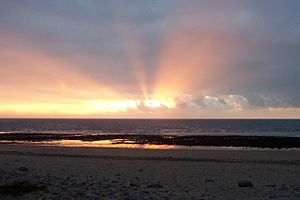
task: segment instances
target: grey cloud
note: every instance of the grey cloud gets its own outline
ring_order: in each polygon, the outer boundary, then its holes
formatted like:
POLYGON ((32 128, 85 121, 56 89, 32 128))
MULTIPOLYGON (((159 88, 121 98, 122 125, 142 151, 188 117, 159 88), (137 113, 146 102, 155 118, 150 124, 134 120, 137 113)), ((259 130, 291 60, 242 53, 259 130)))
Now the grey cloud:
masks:
POLYGON ((261 108, 265 107, 270 108, 300 108, 300 102, 297 100, 298 98, 286 96, 279 97, 275 96, 261 95, 253 95, 251 96, 247 96, 247 98, 251 106, 257 108, 261 108))
POLYGON ((107 83, 120 84, 120 89, 127 86, 131 92, 139 92, 133 87, 138 83, 133 74, 128 54, 128 50, 122 38, 120 31, 125 31, 140 43, 139 54, 141 54, 149 83, 154 80, 164 40, 172 35, 182 31, 182 37, 190 37, 192 42, 202 38, 208 38, 218 44, 212 47, 216 59, 220 61, 220 65, 215 69, 217 75, 204 86, 200 85, 197 90, 209 90, 218 99, 209 101, 200 96, 195 102, 198 106, 224 108, 232 108, 234 102, 246 108, 267 107, 299 107, 300 101, 299 89, 300 81, 300 0, 272 1, 264 0, 247 1, 243 0, 213 1, 209 0, 196 1, 166 0, 142 1, 136 0, 122 1, 92 1, 63 1, 59 0, 47 1, 30 0, 18 1, 2 0, 0 8, 0 30, 10 30, 32 44, 53 55, 69 59, 72 63, 73 67, 95 80, 103 80, 107 83), (87 57, 89 62, 78 58, 78 54, 87 57), (237 94, 236 99, 229 98, 229 94, 237 94), (248 103, 243 102, 238 96, 247 98, 248 103), (189 35, 184 34, 186 30, 190 31, 189 35))
POLYGON ((240 95, 218 95, 214 96, 203 96, 193 101, 197 106, 207 109, 232 110, 253 109, 274 108, 300 108, 300 103, 298 99, 299 98, 282 97, 263 95, 250 95, 246 96, 240 95))

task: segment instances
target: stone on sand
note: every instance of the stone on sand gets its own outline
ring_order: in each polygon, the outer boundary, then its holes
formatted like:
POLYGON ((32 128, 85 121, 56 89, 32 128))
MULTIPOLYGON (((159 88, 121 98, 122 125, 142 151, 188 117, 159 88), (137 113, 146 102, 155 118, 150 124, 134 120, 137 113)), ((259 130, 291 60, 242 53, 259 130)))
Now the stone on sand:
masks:
POLYGON ((163 188, 163 186, 159 184, 155 183, 151 183, 153 184, 149 184, 148 187, 149 188, 163 188))
POLYGON ((245 180, 241 180, 243 181, 239 181, 238 184, 239 187, 253 187, 253 183, 250 183, 252 182, 245 180))
POLYGON ((19 167, 17 170, 21 172, 28 172, 29 171, 28 168, 24 167, 19 167))

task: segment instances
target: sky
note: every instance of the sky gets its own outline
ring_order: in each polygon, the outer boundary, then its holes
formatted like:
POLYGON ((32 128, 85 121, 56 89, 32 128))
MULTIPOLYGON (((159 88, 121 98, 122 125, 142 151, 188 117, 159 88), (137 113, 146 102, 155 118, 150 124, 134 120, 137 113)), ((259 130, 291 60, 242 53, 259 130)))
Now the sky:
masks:
POLYGON ((0 117, 5 118, 41 117, 46 118, 58 117, 127 118, 300 118, 300 1, 296 0, 198 0, 150 0, 84 0, 53 0, 49 1, 31 0, 0 0, 0 117))

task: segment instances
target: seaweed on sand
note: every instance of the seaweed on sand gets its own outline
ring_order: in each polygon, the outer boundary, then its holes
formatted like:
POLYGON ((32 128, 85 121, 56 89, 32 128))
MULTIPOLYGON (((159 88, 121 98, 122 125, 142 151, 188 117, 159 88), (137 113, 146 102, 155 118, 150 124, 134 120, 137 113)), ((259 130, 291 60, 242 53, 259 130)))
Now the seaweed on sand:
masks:
POLYGON ((31 183, 28 181, 22 181, 18 182, 8 183, 0 185, 0 194, 4 195, 19 196, 24 194, 38 191, 42 191, 46 192, 47 191, 47 187, 44 185, 39 185, 31 183))

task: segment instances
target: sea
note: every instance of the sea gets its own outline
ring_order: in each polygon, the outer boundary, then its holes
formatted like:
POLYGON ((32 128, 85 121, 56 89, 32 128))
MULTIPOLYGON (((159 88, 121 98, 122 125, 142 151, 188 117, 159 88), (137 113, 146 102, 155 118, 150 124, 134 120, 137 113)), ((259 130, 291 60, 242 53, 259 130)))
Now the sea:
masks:
POLYGON ((277 136, 300 137, 300 120, 296 119, 0 119, 0 134, 11 133, 33 133, 66 134, 130 134, 153 135, 182 135, 186 136, 205 135, 211 135, 215 136, 220 135, 260 136, 277 136))

